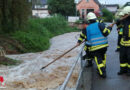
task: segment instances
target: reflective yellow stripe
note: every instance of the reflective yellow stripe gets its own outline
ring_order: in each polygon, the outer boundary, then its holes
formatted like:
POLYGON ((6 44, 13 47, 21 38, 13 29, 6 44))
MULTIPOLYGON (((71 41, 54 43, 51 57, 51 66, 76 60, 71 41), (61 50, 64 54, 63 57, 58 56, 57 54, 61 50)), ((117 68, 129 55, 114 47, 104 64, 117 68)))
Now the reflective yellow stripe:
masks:
MULTIPOLYGON (((97 60, 97 57, 95 57, 95 61, 99 71, 100 75, 104 74, 103 73, 100 68, 97 60)), ((101 64, 101 66, 102 66, 102 65, 101 64)))
POLYGON ((130 65, 128 63, 128 68, 130 68, 130 65))
POLYGON ((128 63, 123 63, 125 64, 120 64, 120 67, 127 67, 128 65, 128 63))
POLYGON ((85 46, 84 48, 85 52, 87 50, 87 46, 85 46))
POLYGON ((104 21, 102 20, 96 20, 96 22, 98 22, 102 23, 104 21))
POLYGON ((120 48, 120 46, 117 46, 117 48, 120 48))
POLYGON ((110 30, 108 28, 108 32, 110 35, 110 30))
POLYGON ((85 37, 85 35, 83 33, 79 34, 83 37, 85 37))
POLYGON ((105 45, 101 45, 93 46, 89 47, 89 51, 94 51, 108 46, 108 44, 103 44, 105 45))
POLYGON ((125 42, 123 38, 122 37, 120 44, 123 46, 130 46, 130 40, 126 41, 125 42))
POLYGON ((124 32, 119 32, 120 35, 124 34, 122 33, 124 32))
POLYGON ((99 20, 96 20, 96 22, 99 22, 99 20))
POLYGON ((93 59, 91 58, 87 58, 88 61, 89 59, 89 61, 93 59))
POLYGON ((103 31, 103 33, 106 33, 107 29, 106 27, 103 31))
POLYGON ((110 35, 110 30, 107 28, 106 27, 103 31, 103 33, 104 33, 108 32, 110 35))
POLYGON ((84 41, 82 40, 84 39, 80 38, 77 40, 84 41))
POLYGON ((100 23, 104 22, 102 21, 104 20, 100 20, 100 23))
POLYGON ((99 64, 98 66, 99 68, 104 67, 104 64, 99 64))
POLYGON ((129 26, 129 38, 130 36, 130 24, 129 26))

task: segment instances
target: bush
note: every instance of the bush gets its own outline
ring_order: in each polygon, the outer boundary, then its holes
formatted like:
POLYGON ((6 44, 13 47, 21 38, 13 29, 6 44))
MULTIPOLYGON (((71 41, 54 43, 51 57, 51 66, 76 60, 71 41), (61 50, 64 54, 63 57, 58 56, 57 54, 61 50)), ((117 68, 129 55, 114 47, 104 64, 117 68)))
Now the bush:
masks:
POLYGON ((17 31, 11 35, 13 35, 13 38, 17 39, 26 49, 25 53, 26 52, 33 52, 42 51, 48 49, 50 45, 49 43, 49 39, 53 37, 54 36, 68 32, 76 31, 78 29, 69 27, 67 21, 61 16, 53 16, 55 17, 41 19, 37 18, 33 19, 30 19, 28 23, 28 27, 27 27, 23 30, 17 31))
POLYGON ((112 22, 114 18, 113 14, 108 10, 104 8, 105 9, 102 9, 103 14, 103 18, 105 22, 112 22))

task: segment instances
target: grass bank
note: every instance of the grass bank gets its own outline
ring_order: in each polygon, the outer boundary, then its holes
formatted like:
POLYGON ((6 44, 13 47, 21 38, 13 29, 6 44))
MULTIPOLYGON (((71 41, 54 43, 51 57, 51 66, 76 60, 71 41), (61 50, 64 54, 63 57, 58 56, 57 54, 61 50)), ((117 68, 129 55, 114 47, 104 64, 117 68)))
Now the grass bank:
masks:
POLYGON ((50 38, 51 38, 57 35, 64 34, 64 33, 78 31, 76 30, 78 29, 69 27, 68 22, 63 18, 65 17, 59 16, 55 16, 53 17, 41 19, 38 18, 32 19, 29 20, 27 27, 26 27, 22 30, 18 30, 10 35, 12 36, 12 37, 17 40, 22 44, 25 49, 24 52, 36 52, 45 50, 49 48, 50 44, 49 42, 50 38))

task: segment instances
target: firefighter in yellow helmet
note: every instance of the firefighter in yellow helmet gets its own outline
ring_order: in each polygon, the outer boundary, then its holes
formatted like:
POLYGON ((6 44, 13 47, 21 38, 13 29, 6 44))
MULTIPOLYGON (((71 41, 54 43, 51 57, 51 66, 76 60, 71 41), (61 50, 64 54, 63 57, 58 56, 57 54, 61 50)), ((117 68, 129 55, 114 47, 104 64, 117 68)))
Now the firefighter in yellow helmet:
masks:
POLYGON ((121 22, 122 22, 123 26, 123 33, 120 44, 121 44, 120 51, 120 72, 119 70, 118 75, 123 75, 121 74, 127 73, 128 76, 130 76, 130 6, 128 6, 124 7, 125 8, 121 11, 125 14, 124 15, 123 17, 125 17, 125 19, 118 21, 121 22))
POLYGON ((113 25, 114 24, 112 24, 107 27, 106 28, 104 23, 102 23, 96 22, 97 17, 96 16, 94 13, 90 12, 89 12, 87 16, 87 20, 89 21, 89 25, 85 28, 87 29, 83 31, 82 32, 80 35, 80 37, 78 41, 77 45, 81 45, 79 44, 83 41, 84 37, 83 39, 84 36, 86 40, 85 42, 87 47, 87 51, 88 49, 89 51, 94 58, 97 66, 99 75, 104 78, 106 78, 106 71, 105 64, 107 64, 102 61, 105 59, 106 59, 106 55, 105 54, 107 50, 108 44, 107 37, 110 33, 112 29, 113 25))
POLYGON ((118 16, 117 20, 118 23, 116 23, 117 27, 118 35, 118 40, 116 52, 118 52, 120 49, 120 43, 121 39, 123 32, 122 34, 123 28, 123 26, 121 22, 119 20, 118 22, 119 18, 123 17, 124 13, 121 11, 116 15, 118 16))

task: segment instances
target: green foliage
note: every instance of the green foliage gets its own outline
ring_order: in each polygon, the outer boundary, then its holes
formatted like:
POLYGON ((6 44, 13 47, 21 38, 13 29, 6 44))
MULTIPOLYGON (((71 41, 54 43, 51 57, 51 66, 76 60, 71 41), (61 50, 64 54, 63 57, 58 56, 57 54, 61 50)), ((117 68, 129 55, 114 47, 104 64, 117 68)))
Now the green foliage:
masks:
POLYGON ((64 16, 70 16, 75 15, 75 7, 74 0, 48 0, 48 8, 51 14, 60 14, 64 16))
POLYGON ((7 33, 12 32, 19 29, 24 28, 28 19, 29 15, 31 15, 31 3, 28 2, 28 0, 2 0, 1 6, 0 9, 0 24, 1 28, 0 29, 0 33, 3 33, 1 32, 7 33))
POLYGON ((113 18, 114 20, 114 15, 108 10, 104 8, 103 10, 102 8, 103 16, 104 17, 102 17, 105 22, 112 22, 113 18))
POLYGON ((17 31, 11 35, 13 35, 13 38, 17 39, 26 49, 25 53, 26 52, 33 52, 42 51, 48 49, 50 45, 49 40, 51 38, 54 36, 68 32, 76 31, 78 29, 74 28, 70 28, 65 20, 62 16, 53 16, 55 17, 40 19, 38 18, 34 19, 30 19, 28 23, 29 23, 28 26, 29 27, 27 27, 23 30, 17 31))
POLYGON ((22 63, 22 61, 20 61, 8 58, 4 57, 0 57, 0 65, 12 66, 13 65, 18 65, 22 63))

